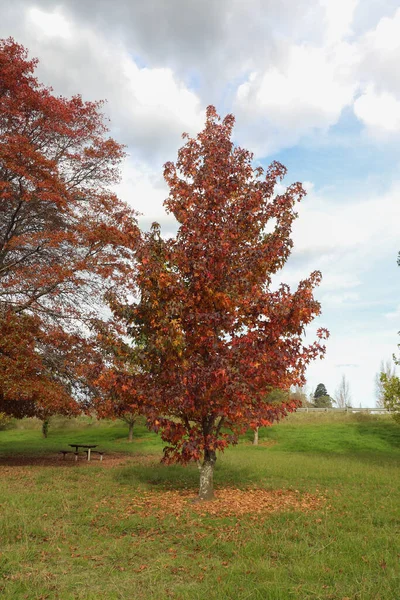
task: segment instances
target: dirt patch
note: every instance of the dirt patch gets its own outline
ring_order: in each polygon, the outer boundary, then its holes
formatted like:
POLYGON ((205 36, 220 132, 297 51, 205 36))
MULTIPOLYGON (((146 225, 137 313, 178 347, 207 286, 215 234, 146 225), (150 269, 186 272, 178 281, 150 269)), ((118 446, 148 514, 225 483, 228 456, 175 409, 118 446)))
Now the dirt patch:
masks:
POLYGON ((0 456, 0 470, 9 467, 19 467, 23 466, 30 467, 62 467, 66 468, 77 467, 89 468, 95 466, 100 466, 105 468, 109 468, 132 462, 140 462, 140 458, 148 458, 147 456, 143 457, 134 456, 118 453, 105 453, 101 462, 98 457, 93 457, 89 463, 83 454, 76 462, 73 455, 69 455, 64 459, 62 455, 55 453, 56 454, 38 455, 8 455, 0 456))
POLYGON ((326 502, 326 498, 321 494, 302 493, 297 490, 276 490, 254 489, 243 490, 232 488, 224 488, 217 491, 215 500, 208 502, 192 502, 196 494, 192 491, 152 491, 144 492, 127 507, 127 514, 134 514, 138 513, 144 516, 156 516, 160 518, 170 515, 180 516, 187 511, 194 511, 202 516, 213 515, 220 517, 251 515, 266 515, 273 512, 297 511, 306 512, 320 509, 326 502))

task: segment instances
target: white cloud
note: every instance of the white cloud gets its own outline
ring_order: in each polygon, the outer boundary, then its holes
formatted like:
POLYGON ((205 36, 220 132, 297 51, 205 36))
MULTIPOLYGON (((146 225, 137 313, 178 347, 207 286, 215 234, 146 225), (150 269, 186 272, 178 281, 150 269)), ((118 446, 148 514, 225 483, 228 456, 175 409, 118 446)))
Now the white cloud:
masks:
POLYGON ((328 44, 336 42, 346 36, 350 35, 352 32, 351 26, 353 21, 355 11, 359 3, 358 0, 320 0, 320 4, 325 8, 325 19, 326 27, 324 37, 328 44))
POLYGON ((368 134, 381 142, 400 132, 400 71, 398 67, 400 59, 400 7, 390 16, 383 16, 372 30, 357 36, 353 36, 352 25, 359 4, 357 0, 319 0, 324 10, 322 16, 314 9, 314 14, 322 34, 320 39, 310 36, 307 42, 298 43, 288 39, 285 51, 281 49, 272 64, 267 58, 251 71, 246 80, 238 86, 234 102, 241 138, 260 156, 265 156, 286 147, 294 146, 307 136, 324 133, 339 121, 344 108, 353 106, 354 114, 365 127, 368 134))
MULTIPOLYGON (((72 12, 60 6, 46 10, 28 6, 23 11, 16 25, 18 40, 28 47, 31 55, 39 58, 38 77, 43 81, 53 86, 54 91, 68 96, 79 93, 87 100, 107 99, 105 110, 110 118, 114 136, 121 142, 129 145, 131 151, 152 161, 174 158, 181 139, 182 132, 197 133, 204 124, 205 112, 196 93, 188 88, 183 81, 179 79, 171 68, 152 68, 139 66, 122 39, 75 19, 72 12)), ((4 33, 0 22, 0 35, 4 33)))
POLYGON ((398 69, 398 63, 400 55, 400 8, 390 17, 385 17, 381 18, 376 27, 360 38, 358 42, 363 56, 363 60, 360 66, 360 75, 364 81, 375 81, 379 88, 387 89, 389 91, 400 93, 400 79, 398 69))
POLYGON ((394 52, 399 52, 400 48, 399 28, 400 20, 400 7, 392 18, 384 17, 380 20, 376 28, 373 32, 369 32, 366 36, 366 39, 370 40, 372 48, 379 52, 383 53, 387 56, 392 54, 394 52))
POLYGON ((58 37, 67 39, 71 39, 73 35, 73 31, 70 23, 62 12, 59 7, 56 7, 53 12, 46 12, 35 7, 33 7, 27 10, 27 20, 31 27, 34 28, 43 35, 51 37, 58 37))
POLYGON ((377 257, 383 255, 398 242, 398 224, 400 220, 400 181, 395 181, 387 192, 379 196, 356 198, 351 202, 328 200, 313 192, 298 206, 299 217, 295 222, 293 228, 293 237, 296 251, 309 253, 313 251, 337 258, 344 251, 348 251, 364 257, 368 254, 377 257))
POLYGON ((379 136, 380 134, 400 132, 400 100, 388 92, 378 92, 370 85, 365 92, 354 102, 354 113, 367 127, 373 135, 379 136))
POLYGON ((263 155, 297 143, 302 137, 316 129, 326 130, 337 122, 344 107, 351 105, 357 87, 351 76, 352 67, 358 58, 350 44, 341 43, 333 49, 316 47, 309 45, 292 45, 288 50, 285 64, 269 67, 264 71, 252 72, 247 81, 238 87, 235 102, 235 111, 238 115, 238 122, 240 133, 249 139, 250 147, 255 148, 258 155, 263 155))
POLYGON ((380 19, 376 27, 359 38, 357 44, 360 62, 353 76, 358 79, 361 94, 354 104, 354 113, 366 126, 368 134, 379 139, 386 136, 400 133, 400 71, 398 67, 400 59, 400 8, 390 17, 386 16, 380 19))
POLYGON ((167 136, 181 135, 185 131, 194 134, 204 127, 205 111, 201 109, 199 100, 195 93, 189 90, 183 83, 176 79, 171 69, 163 68, 139 68, 127 54, 121 58, 121 70, 125 80, 124 101, 119 103, 119 108, 125 111, 126 118, 130 117, 133 123, 153 141, 156 150, 160 134, 167 136))

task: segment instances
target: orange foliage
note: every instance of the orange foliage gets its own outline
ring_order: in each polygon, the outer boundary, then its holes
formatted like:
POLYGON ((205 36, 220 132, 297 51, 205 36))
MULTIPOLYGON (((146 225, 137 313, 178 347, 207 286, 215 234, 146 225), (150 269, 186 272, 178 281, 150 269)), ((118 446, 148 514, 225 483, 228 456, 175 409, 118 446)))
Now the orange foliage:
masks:
POLYGON ((84 102, 79 95, 69 99, 54 96, 51 89, 40 84, 34 75, 37 60, 29 60, 26 50, 11 39, 0 41, 0 376, 0 409, 18 415, 77 410, 73 398, 82 398, 90 390, 83 380, 82 365, 99 362, 92 326, 94 317, 99 322, 99 310, 105 292, 114 289, 121 295, 126 281, 132 281, 132 257, 138 234, 134 213, 109 190, 118 179, 118 166, 124 155, 123 147, 107 136, 100 102, 84 102), (76 357, 84 351, 85 357, 83 363, 76 357))

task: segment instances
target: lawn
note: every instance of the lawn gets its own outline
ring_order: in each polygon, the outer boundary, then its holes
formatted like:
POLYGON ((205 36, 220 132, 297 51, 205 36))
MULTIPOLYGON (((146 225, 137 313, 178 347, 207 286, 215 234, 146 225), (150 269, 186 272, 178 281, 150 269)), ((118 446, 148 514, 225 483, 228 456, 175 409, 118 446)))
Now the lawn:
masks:
POLYGON ((215 476, 217 501, 207 505, 190 502, 197 492, 198 468, 160 465, 162 442, 142 426, 136 427, 134 443, 126 442, 127 428, 118 422, 75 421, 53 423, 45 441, 32 421, 22 423, 19 429, 0 431, 0 598, 9 599, 109 600, 119 599, 244 600, 313 599, 396 600, 400 593, 400 427, 385 416, 316 414, 298 414, 260 433, 260 446, 251 446, 251 432, 218 459, 215 476), (59 459, 57 452, 71 442, 96 443, 106 452, 103 463, 59 459))

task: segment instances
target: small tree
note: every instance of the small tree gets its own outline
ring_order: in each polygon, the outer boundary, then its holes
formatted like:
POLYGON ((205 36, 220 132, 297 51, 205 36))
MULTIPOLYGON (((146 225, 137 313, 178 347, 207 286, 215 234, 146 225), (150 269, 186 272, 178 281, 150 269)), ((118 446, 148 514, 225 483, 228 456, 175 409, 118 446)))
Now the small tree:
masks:
MULTIPOLYGON (((268 425, 297 408, 297 402, 288 398, 276 403, 268 401, 268 393, 276 388, 288 390, 292 384, 304 384, 304 372, 310 361, 324 354, 325 349, 319 340, 308 346, 302 346, 303 329, 320 311, 320 306, 313 296, 313 288, 320 283, 321 274, 315 271, 292 292, 286 284, 272 290, 272 278, 284 265, 292 248, 291 227, 296 215, 294 204, 306 194, 300 183, 292 184, 282 195, 275 195, 275 187, 287 171, 281 164, 273 162, 262 180, 263 168, 252 169, 250 152, 233 146, 231 139, 234 118, 230 114, 221 122, 213 107, 208 107, 205 129, 194 139, 188 139, 184 147, 179 150, 177 164, 167 163, 163 173, 171 191, 165 205, 180 223, 176 239, 164 240, 156 223, 145 237, 137 255, 140 302, 129 307, 114 298, 112 308, 125 325, 134 345, 147 341, 136 356, 138 376, 126 373, 123 385, 134 394, 143 394, 149 424, 167 444, 164 450, 164 461, 186 463, 196 459, 200 472, 199 500, 213 498, 213 473, 218 451, 237 441, 239 435, 248 429, 268 425)), ((318 330, 318 338, 325 337, 327 330, 318 330)))
POLYGON ((145 406, 142 385, 143 375, 139 369, 140 360, 139 356, 144 347, 144 340, 137 339, 134 347, 125 341, 129 333, 127 328, 122 326, 122 319, 119 324, 109 323, 105 335, 101 336, 101 344, 104 360, 98 370, 94 373, 93 386, 96 390, 96 396, 94 402, 94 406, 99 418, 122 419, 128 426, 128 441, 132 442, 134 425, 139 415, 145 412, 145 406))
POLYGON ((345 408, 351 406, 351 399, 350 386, 348 381, 345 375, 343 373, 340 383, 336 389, 335 394, 334 401, 338 408, 345 408))
POLYGON ((383 389, 383 399, 384 407, 389 410, 393 412, 393 418, 400 424, 400 378, 396 377, 395 375, 389 376, 385 373, 382 373, 381 378, 382 385, 383 389))
POLYGON ((42 422, 42 434, 44 438, 47 438, 48 436, 49 422, 49 418, 45 418, 42 422))
POLYGON ((305 408, 312 405, 313 404, 309 402, 307 386, 303 386, 295 385, 297 386, 293 386, 290 392, 290 397, 296 401, 301 407, 305 408))
POLYGON ((97 394, 94 403, 97 414, 100 418, 120 419, 128 425, 128 441, 133 442, 133 432, 135 423, 140 413, 144 411, 143 404, 143 400, 138 393, 138 389, 134 390, 121 381, 121 372, 124 370, 118 362, 114 363, 102 371, 101 375, 96 378, 95 385, 97 394), (118 370, 119 372, 118 376, 115 376, 118 370))
MULTIPOLYGON (((400 378, 395 375, 395 368, 390 361, 382 362, 378 381, 378 374, 376 377, 376 387, 377 405, 385 408, 393 412, 393 418, 400 424, 400 378)), ((400 359, 393 355, 393 360, 395 365, 400 365, 400 359)), ((397 263, 400 267, 400 251, 397 259, 397 263)))
POLYGON ((137 413, 134 413, 127 411, 123 413, 122 413, 120 418, 123 421, 128 425, 128 441, 131 442, 133 441, 133 433, 134 425, 138 416, 137 413))
POLYGON ((328 395, 324 396, 319 396, 318 398, 314 398, 314 401, 313 406, 316 408, 332 408, 332 398, 328 395))
POLYGON ((380 364, 380 370, 376 373, 375 378, 375 386, 376 406, 379 408, 384 408, 385 406, 384 400, 385 394, 384 383, 381 379, 381 375, 386 375, 386 379, 389 380, 395 375, 395 366, 393 362, 389 360, 384 361, 382 360, 380 364))

